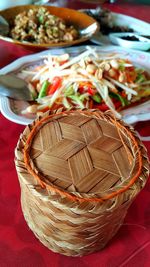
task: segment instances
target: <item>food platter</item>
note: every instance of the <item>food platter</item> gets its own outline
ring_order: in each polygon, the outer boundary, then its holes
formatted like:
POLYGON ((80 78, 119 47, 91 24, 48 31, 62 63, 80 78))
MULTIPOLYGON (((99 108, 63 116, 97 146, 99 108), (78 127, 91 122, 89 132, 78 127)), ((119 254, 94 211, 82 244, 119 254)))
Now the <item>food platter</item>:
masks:
MULTIPOLYGON (((64 53, 69 53, 73 57, 77 56, 77 55, 86 49, 82 46, 74 47, 50 50, 48 50, 35 54, 23 57, 17 60, 0 70, 0 74, 12 73, 16 74, 25 68, 34 66, 39 64, 43 57, 49 53, 56 55, 60 55, 64 53)), ((0 109, 3 115, 8 119, 14 122, 19 124, 26 125, 31 123, 35 117, 34 115, 23 115, 22 112, 23 109, 28 106, 28 103, 24 101, 20 101, 7 98, 8 97, 0 96, 0 109)), ((119 53, 128 58, 137 65, 138 65, 146 69, 150 69, 150 55, 147 53, 132 50, 114 46, 104 47, 93 46, 90 48, 94 48, 100 53, 106 54, 115 53, 119 53)), ((138 106, 122 111, 123 119, 126 122, 131 124, 137 122, 137 121, 148 120, 150 119, 150 109, 149 100, 147 102, 138 106)))
MULTIPOLYGON (((127 27, 131 28, 134 32, 144 34, 150 34, 150 24, 141 20, 137 19, 133 17, 117 13, 113 12, 110 12, 112 20, 113 25, 123 27, 127 27)), ((97 32, 91 39, 91 40, 94 44, 103 45, 112 45, 111 41, 108 35, 105 35, 100 32, 97 32)), ((90 11, 94 14, 96 11, 94 9, 90 9, 90 11)), ((87 9, 83 9, 79 11, 82 12, 86 12, 87 9)))

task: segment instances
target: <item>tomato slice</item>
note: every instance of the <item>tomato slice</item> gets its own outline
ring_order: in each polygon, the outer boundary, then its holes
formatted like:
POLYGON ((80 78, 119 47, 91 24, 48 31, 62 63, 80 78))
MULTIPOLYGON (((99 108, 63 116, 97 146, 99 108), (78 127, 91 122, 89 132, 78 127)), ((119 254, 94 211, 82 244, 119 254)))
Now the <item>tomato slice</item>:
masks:
MULTIPOLYGON (((95 103, 94 108, 96 108, 104 112, 105 111, 109 110, 109 107, 104 103, 100 103, 102 104, 96 104, 95 103)), ((112 99, 113 102, 116 110, 121 106, 121 102, 117 100, 112 99)))
POLYGON ((96 89, 92 87, 94 86, 89 82, 81 82, 79 86, 79 90, 80 94, 88 92, 90 96, 91 94, 91 96, 95 95, 96 91, 96 89))
POLYGON ((134 82, 137 76, 137 72, 136 74, 135 70, 129 70, 125 72, 126 77, 127 81, 127 82, 132 83, 134 82))
POLYGON ((45 108, 39 110, 39 112, 44 112, 42 113, 49 111, 51 109, 49 107, 45 107, 45 108))
POLYGON ((60 62, 60 66, 61 66, 66 63, 68 62, 68 60, 64 60, 60 62))
POLYGON ((51 95, 52 94, 59 88, 60 88, 60 87, 62 83, 62 78, 58 76, 55 76, 52 82, 49 86, 48 90, 47 95, 51 95))
POLYGON ((96 108, 102 111, 105 111, 109 109, 107 105, 104 103, 99 104, 94 105, 93 109, 94 108, 96 108))

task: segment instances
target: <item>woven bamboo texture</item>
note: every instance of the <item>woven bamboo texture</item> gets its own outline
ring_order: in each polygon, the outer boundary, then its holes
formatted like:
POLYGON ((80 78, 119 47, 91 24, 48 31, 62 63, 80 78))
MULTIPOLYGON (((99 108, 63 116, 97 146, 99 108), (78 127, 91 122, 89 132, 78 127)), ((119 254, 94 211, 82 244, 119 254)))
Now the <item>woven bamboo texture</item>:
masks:
POLYGON ((146 149, 140 141, 132 128, 115 119, 112 115, 95 110, 80 111, 56 112, 55 114, 45 113, 43 117, 36 120, 33 124, 26 127, 18 142, 15 152, 16 157, 15 162, 21 188, 21 200, 24 216, 29 226, 40 241, 50 249, 55 252, 70 256, 82 256, 102 249, 117 232, 123 222, 124 218, 131 203, 144 186, 147 180, 149 173, 149 164, 146 149))

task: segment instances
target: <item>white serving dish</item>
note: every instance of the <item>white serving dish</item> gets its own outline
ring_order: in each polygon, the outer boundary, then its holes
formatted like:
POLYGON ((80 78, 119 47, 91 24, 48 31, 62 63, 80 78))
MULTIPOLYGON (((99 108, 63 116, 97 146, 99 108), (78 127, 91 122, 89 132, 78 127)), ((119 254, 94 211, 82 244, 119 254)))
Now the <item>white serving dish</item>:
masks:
POLYGON ((110 41, 114 44, 120 45, 120 46, 133 49, 139 50, 146 51, 150 49, 150 40, 140 36, 139 34, 135 33, 113 33, 109 34, 110 41), (137 41, 134 40, 134 41, 124 39, 121 37, 129 37, 127 36, 132 37, 136 37, 140 39, 137 41))
MULTIPOLYGON (((65 53, 69 53, 72 57, 77 55, 85 50, 85 46, 77 46, 79 47, 74 47, 59 49, 47 50, 36 54, 25 56, 16 60, 12 63, 0 70, 0 74, 12 73, 16 74, 20 72, 22 69, 40 64, 43 59, 43 56, 49 53, 59 55, 65 53)), ((30 124, 35 118, 34 116, 26 116, 21 114, 21 111, 29 104, 25 101, 20 101, 7 98, 8 97, 0 96, 0 109, 3 115, 8 119, 16 123, 24 125, 30 124)), ((146 69, 150 69, 150 54, 139 51, 134 50, 126 49, 122 47, 112 46, 105 47, 97 46, 91 46, 101 53, 105 55, 109 53, 118 53, 125 57, 130 59, 133 63, 142 67, 146 69)), ((123 119, 126 122, 132 124, 138 121, 143 121, 150 120, 150 100, 142 105, 122 111, 123 119)))
MULTIPOLYGON (((133 17, 117 13, 113 12, 111 12, 112 20, 114 25, 119 26, 128 27, 132 29, 133 29, 133 31, 138 33, 150 35, 150 24, 144 21, 137 19, 133 17)), ((110 39, 108 35, 103 35, 103 34, 99 32, 100 33, 96 33, 91 39, 92 42, 96 44, 104 45, 110 45, 111 43, 110 39)), ((90 9, 94 14, 95 10, 94 9, 90 9)), ((85 10, 86 9, 82 9, 81 12, 84 12, 85 10)))

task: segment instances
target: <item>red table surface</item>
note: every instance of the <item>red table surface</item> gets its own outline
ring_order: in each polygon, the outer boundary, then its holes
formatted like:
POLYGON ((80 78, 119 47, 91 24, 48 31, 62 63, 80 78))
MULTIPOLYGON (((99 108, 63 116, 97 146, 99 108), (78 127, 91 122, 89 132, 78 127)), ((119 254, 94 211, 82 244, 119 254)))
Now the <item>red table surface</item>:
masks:
MULTIPOLYGON (((25 222, 20 205, 20 188, 14 164, 14 150, 20 134, 23 130, 24 126, 18 125, 6 119, 0 113, 0 267, 86 267, 150 267, 150 178, 145 187, 131 206, 126 217, 123 225, 115 237, 111 241, 106 248, 99 252, 87 256, 74 258, 61 255, 52 252, 45 247, 38 241, 25 222)), ((116 12, 127 14, 144 20, 149 22, 150 6, 121 4, 121 0, 119 3, 111 5, 106 3, 105 6, 116 12)), ((0 68, 17 58, 33 52, 24 49, 0 40, 0 68)), ((93 8, 97 5, 92 4, 88 4, 78 1, 64 1, 64 6, 76 8, 93 8)), ((150 131, 150 126, 149 122, 137 123, 136 128, 141 135, 149 135, 150 131)), ((150 157, 150 142, 144 142, 146 147, 150 157)), ((59 1, 62 7, 62 1, 59 1)))

